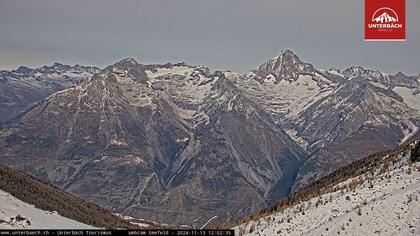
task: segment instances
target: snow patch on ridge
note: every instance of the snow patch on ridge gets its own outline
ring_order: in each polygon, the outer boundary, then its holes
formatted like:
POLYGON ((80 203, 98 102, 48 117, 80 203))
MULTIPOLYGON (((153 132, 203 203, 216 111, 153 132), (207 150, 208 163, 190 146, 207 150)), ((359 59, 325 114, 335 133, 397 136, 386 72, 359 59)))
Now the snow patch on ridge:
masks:
POLYGON ((411 89, 406 87, 396 87, 392 90, 401 96, 406 104, 411 108, 416 109, 414 110, 420 111, 420 93, 415 94, 415 89, 411 89))
POLYGON ((334 84, 330 81, 321 76, 300 75, 296 81, 291 81, 281 80, 278 82, 268 75, 263 81, 256 80, 252 78, 246 78, 233 74, 226 74, 226 76, 234 81, 240 89, 244 91, 246 95, 251 97, 261 102, 266 110, 275 115, 293 119, 297 118, 299 114, 316 101, 331 94, 334 88, 334 84))
POLYGON ((146 70, 146 73, 149 78, 154 79, 161 76, 166 75, 187 75, 191 74, 194 70, 195 69, 190 67, 184 66, 173 66, 175 67, 167 68, 157 68, 156 71, 148 70, 146 70))

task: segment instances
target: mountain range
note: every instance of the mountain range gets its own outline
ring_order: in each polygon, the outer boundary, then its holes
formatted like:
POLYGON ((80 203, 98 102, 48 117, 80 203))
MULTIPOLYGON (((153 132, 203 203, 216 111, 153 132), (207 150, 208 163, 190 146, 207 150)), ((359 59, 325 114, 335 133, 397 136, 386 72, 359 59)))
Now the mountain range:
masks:
POLYGON ((83 77, 42 78, 42 88, 29 75, 35 70, 23 68, 10 72, 1 72, 0 83, 15 84, 15 92, 9 95, 3 91, 0 98, 1 109, 8 112, 1 118, 8 123, 0 133, 0 162, 17 168, 88 200, 125 215, 178 225, 186 224, 196 228, 214 217, 214 224, 230 221, 265 208, 294 191, 309 184, 347 164, 373 153, 395 147, 409 139, 420 136, 420 107, 418 101, 420 89, 420 76, 408 76, 401 73, 393 75, 354 66, 342 71, 335 69, 323 70, 303 61, 290 50, 284 50, 247 74, 228 71, 213 71, 203 66, 192 66, 184 63, 156 65, 144 65, 131 58, 124 59, 102 70, 91 67, 84 67, 83 77), (41 91, 35 99, 23 99, 21 85, 28 81, 41 91), (13 105, 16 96, 20 99, 24 105, 13 105), (57 80, 66 84, 55 87, 57 80))
POLYGON ((0 128, 14 118, 36 104, 38 102, 55 92, 78 85, 83 81, 93 76, 93 74, 97 73, 101 70, 95 67, 75 65, 75 66, 64 65, 60 63, 55 63, 51 66, 42 66, 44 67, 34 69, 22 66, 15 70, 9 71, 0 71, 0 128))

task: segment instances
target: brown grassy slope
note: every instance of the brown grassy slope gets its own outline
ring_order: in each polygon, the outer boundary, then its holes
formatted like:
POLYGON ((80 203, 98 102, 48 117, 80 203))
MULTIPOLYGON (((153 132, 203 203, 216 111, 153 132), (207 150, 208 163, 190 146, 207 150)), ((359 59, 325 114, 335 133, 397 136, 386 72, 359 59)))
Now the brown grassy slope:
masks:
POLYGON ((257 213, 227 224, 220 225, 219 228, 232 228, 238 225, 257 220, 277 212, 281 211, 302 201, 306 201, 314 197, 316 197, 329 192, 337 191, 338 190, 332 187, 346 180, 369 172, 376 171, 381 165, 388 166, 391 162, 396 161, 398 156, 403 152, 410 151, 411 153, 411 161, 413 162, 420 161, 420 138, 412 139, 391 150, 377 153, 370 155, 365 158, 358 160, 327 175, 321 178, 312 184, 296 191, 280 201, 276 204, 257 213), (416 142, 418 143, 409 150, 411 145, 416 142))
POLYGON ((62 216, 90 225, 97 227, 109 229, 124 228, 140 228, 114 215, 110 211, 96 205, 64 191, 50 184, 42 182, 25 173, 0 164, 0 189, 5 191, 17 198, 23 201, 33 205, 38 208, 49 211, 55 211, 62 216))

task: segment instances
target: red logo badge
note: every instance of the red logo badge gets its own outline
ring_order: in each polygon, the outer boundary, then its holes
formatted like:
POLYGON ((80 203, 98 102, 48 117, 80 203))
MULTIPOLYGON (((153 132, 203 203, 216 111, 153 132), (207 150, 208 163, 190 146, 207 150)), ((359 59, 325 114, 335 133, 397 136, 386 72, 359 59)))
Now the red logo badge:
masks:
POLYGON ((365 0, 365 40, 370 41, 404 41, 406 38, 405 32, 406 28, 405 23, 405 0, 365 0))

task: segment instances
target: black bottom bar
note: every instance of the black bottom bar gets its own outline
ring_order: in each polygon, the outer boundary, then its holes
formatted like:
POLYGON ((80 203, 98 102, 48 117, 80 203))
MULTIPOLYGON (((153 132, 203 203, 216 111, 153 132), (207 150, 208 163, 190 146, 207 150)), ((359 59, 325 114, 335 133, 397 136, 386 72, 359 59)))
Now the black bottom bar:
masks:
POLYGON ((0 236, 33 236, 37 235, 46 236, 80 236, 84 235, 93 236, 107 236, 118 235, 141 236, 167 236, 171 235, 182 236, 234 236, 234 230, 0 230, 0 236))

